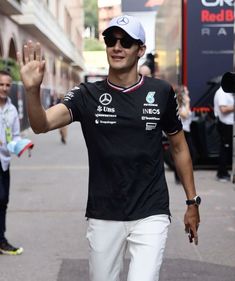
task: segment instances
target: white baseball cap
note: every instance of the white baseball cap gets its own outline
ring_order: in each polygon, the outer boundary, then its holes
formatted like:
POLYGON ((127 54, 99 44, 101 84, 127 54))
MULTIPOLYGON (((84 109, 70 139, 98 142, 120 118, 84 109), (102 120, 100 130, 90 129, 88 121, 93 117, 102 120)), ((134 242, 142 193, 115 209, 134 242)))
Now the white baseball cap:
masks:
POLYGON ((127 15, 123 15, 114 18, 110 21, 108 27, 103 31, 102 35, 105 36, 112 28, 117 27, 121 28, 124 31, 135 40, 140 40, 144 45, 145 43, 145 33, 144 29, 142 25, 138 19, 132 16, 127 15))

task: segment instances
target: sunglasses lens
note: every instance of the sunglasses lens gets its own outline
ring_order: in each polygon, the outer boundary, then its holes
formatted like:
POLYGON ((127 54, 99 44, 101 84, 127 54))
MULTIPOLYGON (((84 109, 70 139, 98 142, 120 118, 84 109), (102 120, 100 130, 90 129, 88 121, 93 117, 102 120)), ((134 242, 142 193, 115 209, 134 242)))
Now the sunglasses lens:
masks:
POLYGON ((107 47, 111 47, 115 46, 115 45, 117 41, 118 40, 114 37, 110 36, 105 36, 104 39, 105 43, 107 47))
POLYGON ((132 46, 135 42, 134 40, 128 37, 123 37, 120 41, 121 44, 123 48, 131 48, 132 46))
POLYGON ((123 48, 127 48, 128 49, 132 47, 132 45, 136 43, 137 42, 133 39, 129 37, 125 37, 118 39, 120 38, 116 38, 112 36, 105 36, 104 39, 105 43, 107 47, 114 47, 119 39, 120 41, 120 43, 123 48))

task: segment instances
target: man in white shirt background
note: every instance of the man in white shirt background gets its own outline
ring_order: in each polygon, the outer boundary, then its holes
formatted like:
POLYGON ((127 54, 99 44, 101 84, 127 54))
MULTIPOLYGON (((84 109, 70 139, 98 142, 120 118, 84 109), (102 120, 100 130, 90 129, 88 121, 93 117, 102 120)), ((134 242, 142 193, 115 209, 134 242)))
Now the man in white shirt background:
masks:
POLYGON ((221 86, 217 91, 214 98, 214 113, 218 120, 217 126, 220 137, 220 151, 218 167, 217 172, 217 179, 222 182, 230 181, 230 175, 228 171, 228 166, 231 162, 232 156, 232 137, 234 117, 234 101, 232 93, 228 93, 223 91, 221 86))
POLYGON ((10 184, 10 164, 11 156, 7 146, 10 142, 14 141, 18 141, 21 139, 20 134, 20 124, 17 109, 12 103, 9 97, 10 90, 12 83, 12 79, 10 73, 2 69, 0 72, 0 254, 17 255, 23 253, 23 248, 13 247, 8 241, 5 236, 6 230, 6 221, 7 209, 9 200, 10 184))

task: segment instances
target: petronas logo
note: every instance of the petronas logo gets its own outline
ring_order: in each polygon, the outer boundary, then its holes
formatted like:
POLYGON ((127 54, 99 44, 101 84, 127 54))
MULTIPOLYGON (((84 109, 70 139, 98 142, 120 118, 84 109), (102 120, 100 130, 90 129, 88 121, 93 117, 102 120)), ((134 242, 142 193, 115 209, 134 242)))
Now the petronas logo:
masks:
POLYGON ((154 99, 155 92, 149 92, 146 97, 146 99, 147 103, 151 104, 155 102, 155 97, 154 99))

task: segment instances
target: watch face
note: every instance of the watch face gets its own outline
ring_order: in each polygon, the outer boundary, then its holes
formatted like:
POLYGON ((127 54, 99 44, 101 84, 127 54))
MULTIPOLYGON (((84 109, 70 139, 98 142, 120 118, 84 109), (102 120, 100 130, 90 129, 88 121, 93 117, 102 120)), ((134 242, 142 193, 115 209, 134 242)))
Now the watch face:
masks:
POLYGON ((198 195, 195 199, 196 204, 199 205, 200 205, 201 201, 201 199, 198 195))
POLYGON ((186 200, 186 204, 189 205, 195 205, 199 206, 201 202, 201 197, 200 196, 196 196, 191 200, 186 200))

